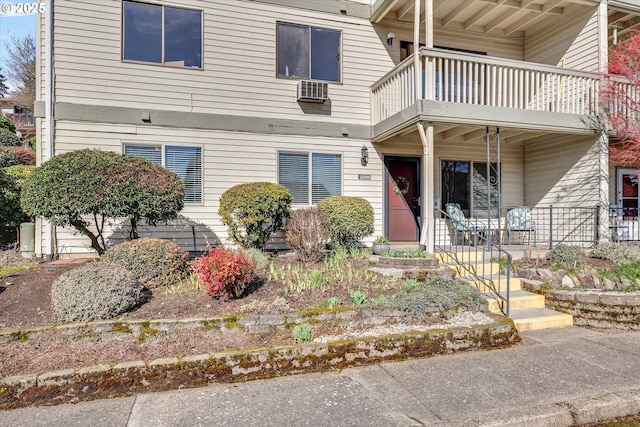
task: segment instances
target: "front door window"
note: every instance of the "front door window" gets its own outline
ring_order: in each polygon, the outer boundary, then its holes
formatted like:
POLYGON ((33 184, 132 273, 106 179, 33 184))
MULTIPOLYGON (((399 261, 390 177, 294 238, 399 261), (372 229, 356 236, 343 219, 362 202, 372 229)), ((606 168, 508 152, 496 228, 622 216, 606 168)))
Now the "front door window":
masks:
POLYGON ((623 210, 624 217, 630 217, 634 218, 638 216, 639 199, 638 184, 640 170, 626 169, 618 169, 618 204, 623 210))

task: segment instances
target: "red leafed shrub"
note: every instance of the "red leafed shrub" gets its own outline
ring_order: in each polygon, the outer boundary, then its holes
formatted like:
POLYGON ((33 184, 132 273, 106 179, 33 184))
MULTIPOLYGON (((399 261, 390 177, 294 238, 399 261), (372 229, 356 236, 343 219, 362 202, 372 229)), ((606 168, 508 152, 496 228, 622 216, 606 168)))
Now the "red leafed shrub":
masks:
POLYGON ((197 277, 200 285, 204 287, 209 294, 213 297, 220 298, 227 300, 240 297, 255 277, 255 269, 251 262, 241 255, 220 249, 214 248, 208 254, 201 257, 196 263, 194 267, 194 273, 197 277))
POLYGON ((20 165, 36 166, 36 156, 35 151, 31 150, 30 148, 6 146, 1 149, 13 152, 16 156, 18 160, 20 165))

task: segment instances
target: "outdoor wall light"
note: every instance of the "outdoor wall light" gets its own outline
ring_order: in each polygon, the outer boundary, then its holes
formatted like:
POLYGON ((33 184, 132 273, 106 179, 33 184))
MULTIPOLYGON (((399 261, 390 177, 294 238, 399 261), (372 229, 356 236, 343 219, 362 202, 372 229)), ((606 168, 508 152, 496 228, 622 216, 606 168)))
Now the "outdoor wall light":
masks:
POLYGON ((393 42, 394 37, 395 39, 395 34, 393 32, 389 32, 387 36, 387 44, 391 46, 393 42))
POLYGON ((362 166, 366 166, 368 163, 368 151, 367 147, 363 145, 361 149, 361 162, 362 166))

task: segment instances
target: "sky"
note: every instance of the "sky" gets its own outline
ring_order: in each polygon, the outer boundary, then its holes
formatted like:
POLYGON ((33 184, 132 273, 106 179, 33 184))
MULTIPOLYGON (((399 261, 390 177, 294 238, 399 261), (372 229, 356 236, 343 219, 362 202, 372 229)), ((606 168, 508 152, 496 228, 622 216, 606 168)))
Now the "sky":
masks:
MULTIPOLYGON (((21 6, 21 10, 18 9, 18 5, 27 5, 27 9, 35 8, 35 6, 29 6, 29 4, 37 3, 33 0, 0 0, 0 66, 3 72, 6 77, 7 69, 5 62, 7 55, 6 47, 11 42, 11 36, 22 37, 28 34, 35 36, 35 25, 36 19, 35 14, 26 14, 31 10, 24 10, 25 6, 21 6), (6 13, 7 9, 11 12, 6 13)), ((9 84, 10 89, 13 86, 9 84)))

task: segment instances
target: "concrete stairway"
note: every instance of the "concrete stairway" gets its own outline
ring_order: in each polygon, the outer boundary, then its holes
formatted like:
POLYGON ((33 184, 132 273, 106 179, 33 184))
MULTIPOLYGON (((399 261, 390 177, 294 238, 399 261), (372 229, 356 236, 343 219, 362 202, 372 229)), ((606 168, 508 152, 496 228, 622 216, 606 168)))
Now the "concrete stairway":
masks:
MULTIPOLYGON (((509 315, 519 332, 531 331, 544 329, 565 327, 573 325, 573 319, 571 315, 545 308, 545 297, 541 295, 522 290, 520 279, 511 277, 510 282, 510 290, 509 301, 510 311, 509 315)), ((493 262, 487 262, 481 257, 485 256, 482 251, 472 252, 455 253, 451 255, 440 253, 435 255, 440 263, 446 264, 454 273, 458 277, 469 282, 483 292, 486 286, 480 281, 476 280, 468 270, 458 265, 457 260, 468 265, 470 270, 479 276, 489 278, 498 274, 500 270, 500 264, 493 262)), ((499 278, 491 280, 494 287, 502 295, 506 296, 506 278, 500 274, 499 278)), ((500 313, 499 301, 486 293, 488 311, 500 313)))

